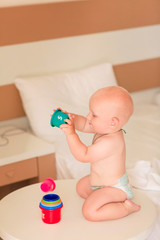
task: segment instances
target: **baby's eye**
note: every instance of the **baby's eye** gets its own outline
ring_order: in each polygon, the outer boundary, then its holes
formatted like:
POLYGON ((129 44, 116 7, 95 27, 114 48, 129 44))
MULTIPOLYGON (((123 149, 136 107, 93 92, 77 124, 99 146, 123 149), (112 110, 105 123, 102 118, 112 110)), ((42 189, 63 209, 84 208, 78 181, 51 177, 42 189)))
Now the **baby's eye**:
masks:
POLYGON ((96 115, 94 114, 91 115, 94 117, 96 117, 96 115))

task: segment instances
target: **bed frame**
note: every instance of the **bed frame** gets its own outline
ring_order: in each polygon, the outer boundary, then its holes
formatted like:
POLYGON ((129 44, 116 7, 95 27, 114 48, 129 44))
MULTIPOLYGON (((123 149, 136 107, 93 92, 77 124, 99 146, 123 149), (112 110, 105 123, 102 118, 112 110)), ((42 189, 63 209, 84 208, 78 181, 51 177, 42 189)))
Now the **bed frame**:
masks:
MULTIPOLYGON (((113 67, 117 80, 119 85, 125 88, 130 92, 137 91, 149 88, 153 88, 159 86, 160 86, 160 58, 157 59, 149 60, 127 64, 118 65, 113 67)), ((4 85, 0 87, 0 106, 1 112, 0 117, 0 121, 3 121, 15 118, 17 118, 25 116, 25 113, 23 108, 21 99, 19 93, 14 84, 7 84, 9 85, 4 85)))
MULTIPOLYGON (((91 1, 79 0, 80 1, 56 2, 45 4, 40 4, 0 8, 0 22, 4 24, 0 24, 0 44, 1 48, 5 48, 5 46, 12 46, 16 44, 24 44, 52 39, 59 39, 83 35, 105 32, 138 27, 153 25, 160 23, 160 17, 159 13, 160 9, 160 1, 156 0, 137 0, 133 1, 123 0, 119 1, 115 0, 95 0, 91 1)), ((160 58, 152 58, 139 61, 113 65, 114 71, 119 85, 122 86, 131 92, 160 86, 160 58)), ((25 114, 19 94, 13 82, 8 84, 2 84, 0 87, 0 121, 8 120, 25 116, 25 114)))

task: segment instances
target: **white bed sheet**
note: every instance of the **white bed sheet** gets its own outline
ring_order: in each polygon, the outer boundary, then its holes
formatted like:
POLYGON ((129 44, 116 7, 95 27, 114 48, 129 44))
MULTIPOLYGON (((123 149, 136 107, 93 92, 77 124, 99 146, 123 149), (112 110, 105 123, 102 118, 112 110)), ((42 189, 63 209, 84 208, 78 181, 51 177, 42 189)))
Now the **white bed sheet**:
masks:
MULTIPOLYGON (((133 93, 132 96, 134 101, 135 109, 133 116, 124 128, 127 132, 125 136, 127 153, 126 167, 129 169, 133 167, 136 162, 142 160, 151 162, 155 158, 160 161, 160 106, 154 103, 155 94, 159 91, 160 93, 160 88, 155 88, 157 89, 152 89, 133 93)), ((61 135, 59 139, 57 137, 56 150, 57 172, 58 179, 69 178, 79 178, 84 176, 89 173, 89 164, 77 162, 71 154, 67 145, 65 137, 61 135)), ((147 240, 160 240, 160 206, 159 202, 160 196, 160 191, 144 191, 153 201, 156 205, 158 209, 158 217, 152 235, 147 240)), ((92 140, 92 134, 87 134, 79 133, 80 137, 85 144, 89 145, 92 140)), ((85 114, 87 109, 84 109, 85 114)))

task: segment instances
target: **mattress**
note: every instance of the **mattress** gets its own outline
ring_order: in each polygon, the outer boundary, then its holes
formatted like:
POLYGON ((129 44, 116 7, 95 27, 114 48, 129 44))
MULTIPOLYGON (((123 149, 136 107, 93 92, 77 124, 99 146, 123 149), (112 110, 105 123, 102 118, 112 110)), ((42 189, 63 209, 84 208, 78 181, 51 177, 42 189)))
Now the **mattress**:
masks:
MULTIPOLYGON (((160 95, 160 87, 155 89, 145 90, 137 92, 131 93, 134 103, 134 113, 130 120, 124 128, 126 131, 125 137, 127 153, 126 164, 127 171, 132 185, 133 177, 131 178, 130 174, 134 168, 137 163, 150 164, 150 171, 153 170, 152 166, 152 162, 156 160, 160 167, 160 103, 156 100, 159 93, 160 95)), ((91 166, 87 163, 81 163, 75 160, 71 154, 67 145, 66 141, 65 136, 61 135, 59 139, 57 137, 56 148, 56 153, 57 175, 58 179, 71 178, 80 178, 88 174, 91 166)), ((160 205, 159 201, 160 197, 160 186, 157 182, 157 188, 155 192, 154 183, 150 183, 150 187, 148 190, 144 185, 143 190, 141 186, 138 182, 134 187, 141 189, 156 204, 158 213, 158 217, 155 226, 151 235, 147 240, 156 240, 160 239, 160 231, 159 227, 160 223, 160 205)), ((93 135, 91 134, 78 133, 82 141, 87 145, 91 143, 93 135)), ((158 172, 156 176, 160 178, 160 172, 158 172)), ((142 168, 141 174, 145 168, 142 168)))

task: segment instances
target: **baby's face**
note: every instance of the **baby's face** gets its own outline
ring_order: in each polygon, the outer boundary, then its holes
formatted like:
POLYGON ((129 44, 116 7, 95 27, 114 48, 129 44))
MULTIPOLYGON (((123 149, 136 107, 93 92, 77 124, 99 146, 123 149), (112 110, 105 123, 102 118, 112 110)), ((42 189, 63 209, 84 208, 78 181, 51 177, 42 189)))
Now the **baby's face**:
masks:
POLYGON ((105 105, 105 112, 104 110, 104 106, 98 102, 93 98, 91 98, 89 106, 90 110, 89 115, 88 113, 87 118, 88 120, 90 125, 95 133, 99 133, 101 134, 108 133, 112 132, 111 121, 112 121, 110 113, 111 111, 110 105, 109 104, 105 105))

